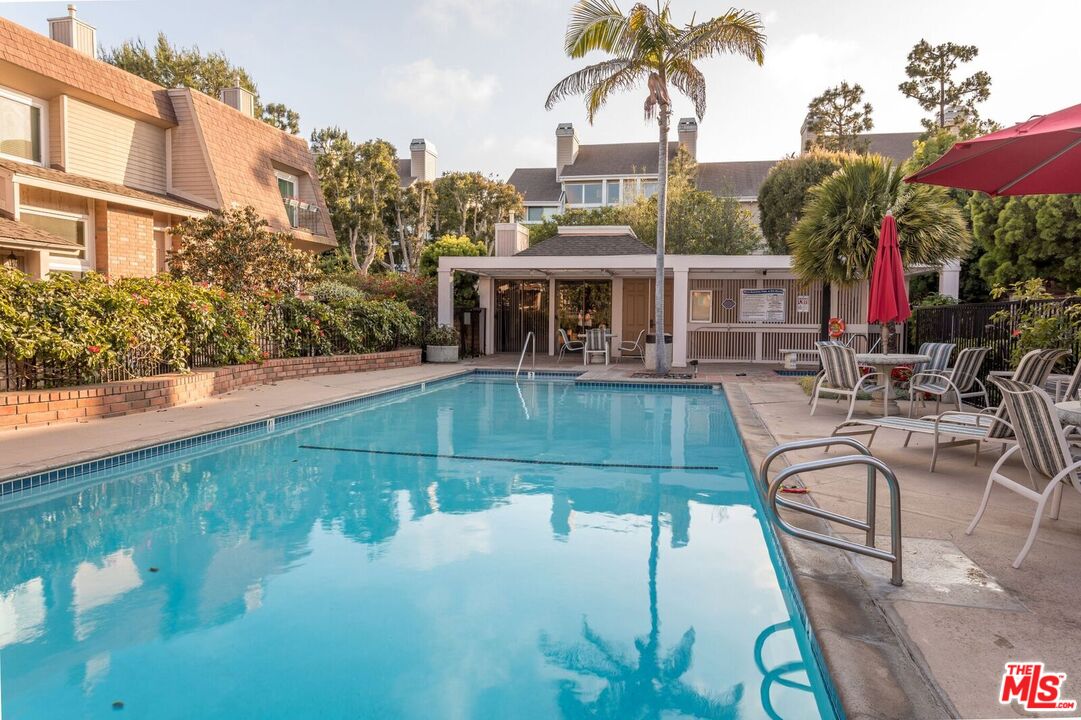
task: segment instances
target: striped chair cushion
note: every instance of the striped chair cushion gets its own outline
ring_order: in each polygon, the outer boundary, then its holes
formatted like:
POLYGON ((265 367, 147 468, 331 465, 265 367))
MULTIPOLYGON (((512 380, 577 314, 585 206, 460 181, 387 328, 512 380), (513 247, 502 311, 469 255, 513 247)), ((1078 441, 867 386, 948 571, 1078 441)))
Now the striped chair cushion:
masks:
MULTIPOLYGON (((1031 350, 1023 356, 1010 380, 1025 385, 1033 385, 1040 386, 1045 382, 1058 360, 1066 354, 1065 350, 1055 349, 1031 350)), ((1014 432, 1001 423, 997 423, 989 429, 987 437, 991 439, 1013 438, 1014 432)), ((1005 403, 1001 403, 995 412, 995 417, 1007 418, 1005 403)), ((1006 379, 994 378, 995 383, 999 385, 1006 379)))
POLYGON ((955 365, 950 376, 951 380, 961 392, 968 392, 975 384, 979 371, 990 349, 984 347, 964 348, 959 354, 955 365))
POLYGON ((1063 470, 1072 461, 1062 439, 1063 433, 1062 426, 1047 395, 1038 387, 1012 380, 996 379, 996 384, 1002 392, 1005 405, 1016 434, 1026 466, 1049 478, 1053 477, 1063 470))
POLYGON ((605 329, 589 329, 587 332, 587 336, 586 349, 590 351, 603 351, 606 346, 605 329))
POLYGON ((835 345, 819 342, 818 346, 827 385, 836 388, 850 390, 855 388, 861 377, 854 349, 841 345, 835 345))
POLYGON ((916 363, 913 367, 914 373, 944 370, 948 368, 950 358, 952 355, 955 345, 950 343, 923 343, 920 348, 918 354, 929 356, 930 360, 926 362, 916 363))
POLYGON ((1079 362, 1073 373, 1065 391, 1062 401, 1071 401, 1080 399, 1079 394, 1081 391, 1081 362, 1079 362))

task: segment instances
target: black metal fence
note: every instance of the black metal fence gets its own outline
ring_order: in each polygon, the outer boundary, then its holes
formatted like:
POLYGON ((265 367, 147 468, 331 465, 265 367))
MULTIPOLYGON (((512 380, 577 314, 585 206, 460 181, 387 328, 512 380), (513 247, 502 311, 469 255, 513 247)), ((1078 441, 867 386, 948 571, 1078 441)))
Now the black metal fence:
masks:
POLYGON ((460 356, 465 357, 480 357, 484 351, 484 344, 486 316, 484 308, 474 308, 472 309, 455 309, 455 326, 460 334, 460 356))

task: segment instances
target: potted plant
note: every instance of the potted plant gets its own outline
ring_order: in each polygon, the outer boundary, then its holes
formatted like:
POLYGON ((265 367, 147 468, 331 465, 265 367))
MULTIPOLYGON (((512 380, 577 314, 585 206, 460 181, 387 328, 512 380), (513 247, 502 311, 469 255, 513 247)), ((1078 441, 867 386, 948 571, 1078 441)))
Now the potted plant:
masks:
POLYGON ((428 362, 437 363, 453 363, 459 360, 459 351, 460 335, 457 329, 451 325, 439 325, 432 328, 428 333, 426 339, 426 354, 428 362))

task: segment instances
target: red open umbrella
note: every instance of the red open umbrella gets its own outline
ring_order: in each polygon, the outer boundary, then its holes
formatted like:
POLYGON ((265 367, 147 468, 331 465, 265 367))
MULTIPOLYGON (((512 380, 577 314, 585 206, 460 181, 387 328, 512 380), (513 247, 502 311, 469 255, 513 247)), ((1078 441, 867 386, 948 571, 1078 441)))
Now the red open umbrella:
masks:
POLYGON ((908 299, 903 265, 898 243, 897 225, 891 212, 887 212, 882 222, 871 280, 868 313, 868 323, 881 323, 882 352, 888 352, 889 323, 905 321, 911 314, 908 299))
POLYGON ((1038 116, 1018 125, 971 140, 958 142, 940 159, 906 179, 907 182, 918 182, 981 191, 993 195, 1068 194, 1081 193, 1081 104, 1048 115, 1038 116))

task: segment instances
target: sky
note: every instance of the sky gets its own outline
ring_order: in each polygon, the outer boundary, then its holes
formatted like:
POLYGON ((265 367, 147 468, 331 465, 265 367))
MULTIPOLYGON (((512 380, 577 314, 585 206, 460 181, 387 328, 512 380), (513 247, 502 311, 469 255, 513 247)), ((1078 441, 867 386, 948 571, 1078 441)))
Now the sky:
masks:
MULTIPOLYGON (((283 102, 300 112, 303 135, 330 125, 344 127, 354 139, 385 138, 407 157, 409 140, 422 136, 439 148, 439 170, 479 170, 505 179, 515 167, 555 166, 555 126, 572 121, 582 143, 655 141, 656 128, 642 120, 643 89, 615 97, 589 126, 581 98, 567 99, 548 112, 543 106, 551 86, 587 61, 565 57, 562 42, 571 0, 266 0, 259 2, 228 0, 97 0, 78 3, 79 17, 97 27, 99 44, 107 48, 136 37, 152 42, 160 30, 177 44, 225 52, 233 63, 245 67, 257 82, 263 102, 283 102)), ((991 95, 981 113, 1005 125, 1081 102, 1073 77, 1081 67, 1081 48, 1075 36, 1081 21, 1081 2, 1029 0, 1022 7, 985 1, 765 0, 740 5, 761 15, 768 41, 763 67, 732 55, 703 62, 709 105, 699 129, 698 156, 701 161, 774 160, 798 149, 800 126, 810 99, 839 82, 861 83, 874 110, 875 132, 918 131, 922 110, 898 91, 910 48, 921 39, 978 45, 980 54, 964 71, 986 70, 992 77, 991 95)), ((47 34, 46 18, 65 14, 66 2, 0 2, 0 15, 47 34)), ((679 23, 723 13, 730 5, 706 0, 671 0, 675 19, 679 23)), ((674 117, 692 115, 690 103, 677 97, 674 117)))

